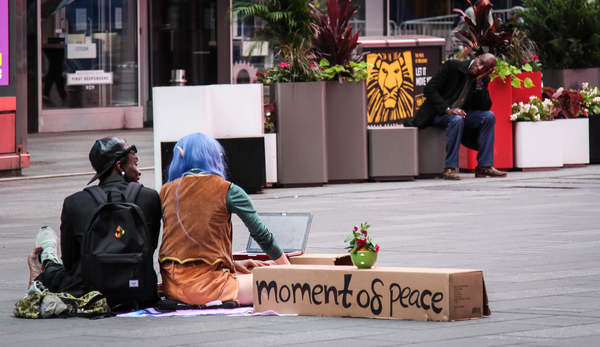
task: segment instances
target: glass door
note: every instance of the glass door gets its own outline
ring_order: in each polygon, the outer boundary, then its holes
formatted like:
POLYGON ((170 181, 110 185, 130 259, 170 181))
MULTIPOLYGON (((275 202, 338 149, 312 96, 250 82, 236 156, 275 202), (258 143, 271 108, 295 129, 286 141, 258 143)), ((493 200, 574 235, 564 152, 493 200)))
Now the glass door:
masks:
POLYGON ((41 0, 41 35, 42 109, 115 107, 120 106, 138 106, 138 43, 137 2, 128 0, 65 0, 59 1, 41 0))
POLYGON ((227 20, 224 18, 217 18, 217 0, 151 0, 152 45, 152 86, 164 86, 172 84, 172 71, 180 69, 185 70, 186 85, 197 85, 216 84, 218 79, 217 60, 217 21, 227 20))

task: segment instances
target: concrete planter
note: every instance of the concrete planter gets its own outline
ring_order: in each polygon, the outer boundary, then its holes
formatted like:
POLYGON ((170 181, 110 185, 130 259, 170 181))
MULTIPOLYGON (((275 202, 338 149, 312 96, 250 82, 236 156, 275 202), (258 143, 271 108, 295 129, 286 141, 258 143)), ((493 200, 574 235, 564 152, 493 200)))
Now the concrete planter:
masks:
POLYGON ((277 144, 277 173, 278 183, 284 185, 309 185, 326 183, 328 179, 327 167, 326 129, 325 114, 326 110, 325 97, 325 82, 303 82, 301 83, 279 83, 274 85, 272 89, 274 97, 278 119, 277 144))
POLYGON ((368 129, 369 178, 376 181, 399 180, 413 180, 418 174, 417 139, 417 128, 411 127, 389 126, 391 127, 375 127, 368 129))
POLYGON ((326 128, 328 177, 328 181, 354 181, 367 179, 367 122, 366 99, 366 88, 364 82, 346 82, 328 81, 326 85, 326 128))
POLYGON ((596 164, 600 163, 600 115, 589 116, 589 143, 590 159, 590 163, 596 164))
POLYGON ((561 132, 563 149, 563 165, 581 165, 589 163, 589 122, 588 118, 576 118, 574 119, 560 119, 553 121, 559 124, 561 132))
POLYGON ((545 69, 543 72, 543 78, 544 86, 547 86, 555 88, 559 88, 561 87, 579 89, 582 82, 589 82, 590 84, 595 86, 600 85, 600 68, 596 67, 597 68, 573 69, 545 69))
POLYGON ((265 161, 266 183, 277 183, 277 133, 266 133, 264 135, 265 155, 265 161))
POLYGON ((516 122, 514 132, 514 149, 515 167, 524 169, 533 168, 557 168, 563 166, 563 145, 560 124, 555 121, 541 121, 537 122, 516 122))

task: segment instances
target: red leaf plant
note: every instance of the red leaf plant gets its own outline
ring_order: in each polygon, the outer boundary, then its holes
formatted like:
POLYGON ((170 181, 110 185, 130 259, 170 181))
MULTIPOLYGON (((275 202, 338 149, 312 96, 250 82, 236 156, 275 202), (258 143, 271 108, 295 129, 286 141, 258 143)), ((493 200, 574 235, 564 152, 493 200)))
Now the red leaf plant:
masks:
POLYGON ((353 27, 350 21, 352 17, 358 10, 358 6, 351 6, 351 0, 342 0, 339 5, 337 0, 328 0, 326 13, 311 3, 313 22, 311 26, 313 29, 313 35, 311 41, 314 53, 318 61, 324 58, 328 60, 331 65, 336 65, 347 66, 351 60, 357 62, 362 59, 362 55, 357 55, 356 50, 360 31, 353 34, 353 27))
POLYGON ((512 31, 505 31, 501 20, 497 17, 491 24, 488 19, 490 11, 493 9, 493 4, 488 0, 481 0, 475 7, 470 0, 465 0, 470 4, 473 9, 475 17, 475 23, 466 13, 459 9, 455 9, 452 11, 459 13, 463 18, 467 26, 467 30, 455 30, 453 34, 468 48, 461 54, 461 58, 467 56, 472 52, 476 56, 484 53, 484 47, 487 47, 489 52, 497 56, 502 54, 506 49, 509 44, 512 35, 512 31))
POLYGON ((552 118, 576 118, 581 116, 588 117, 587 111, 582 107, 583 99, 582 95, 576 89, 568 89, 562 88, 556 89, 549 87, 543 87, 543 98, 550 98, 554 104, 552 111, 552 118))

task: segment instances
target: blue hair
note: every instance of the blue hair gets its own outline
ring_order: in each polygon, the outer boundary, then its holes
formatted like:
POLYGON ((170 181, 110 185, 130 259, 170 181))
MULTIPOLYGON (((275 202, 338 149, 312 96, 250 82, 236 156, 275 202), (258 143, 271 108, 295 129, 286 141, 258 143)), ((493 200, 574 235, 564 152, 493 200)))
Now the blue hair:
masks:
POLYGON ((225 174, 226 166, 224 158, 224 150, 220 143, 210 136, 203 133, 193 133, 182 138, 176 143, 173 149, 173 158, 169 168, 168 183, 183 176, 187 172, 193 169, 197 169, 204 173, 218 175, 225 179, 225 174))

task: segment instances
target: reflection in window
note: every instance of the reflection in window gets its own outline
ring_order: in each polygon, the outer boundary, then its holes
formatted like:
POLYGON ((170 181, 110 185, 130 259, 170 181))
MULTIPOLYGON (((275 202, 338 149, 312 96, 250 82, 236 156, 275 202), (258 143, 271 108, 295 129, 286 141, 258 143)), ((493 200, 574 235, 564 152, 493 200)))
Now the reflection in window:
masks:
POLYGON ((54 9, 47 3, 42 4, 41 30, 42 34, 42 107, 46 109, 53 108, 76 108, 122 106, 138 106, 137 10, 135 1, 119 0, 75 0, 58 2, 54 9))

